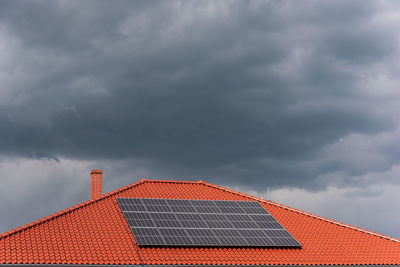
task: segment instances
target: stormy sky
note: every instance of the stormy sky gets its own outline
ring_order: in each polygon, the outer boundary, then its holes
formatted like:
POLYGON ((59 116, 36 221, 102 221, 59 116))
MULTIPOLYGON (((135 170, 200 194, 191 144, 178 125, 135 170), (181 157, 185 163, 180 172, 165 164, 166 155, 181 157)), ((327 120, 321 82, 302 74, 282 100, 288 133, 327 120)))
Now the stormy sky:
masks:
POLYGON ((1 1, 0 8, 0 233, 87 200, 90 196, 90 169, 104 169, 103 185, 105 193, 141 179, 203 180, 259 196, 339 221, 395 237, 400 238, 400 52, 400 3, 395 1, 65 1, 1 1))

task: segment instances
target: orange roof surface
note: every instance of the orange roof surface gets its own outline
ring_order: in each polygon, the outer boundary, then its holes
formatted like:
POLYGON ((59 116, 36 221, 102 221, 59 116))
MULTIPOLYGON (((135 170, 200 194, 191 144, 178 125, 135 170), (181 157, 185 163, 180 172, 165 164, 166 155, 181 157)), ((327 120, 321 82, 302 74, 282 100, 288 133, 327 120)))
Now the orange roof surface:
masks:
POLYGON ((55 214, 5 233, 0 236, 0 264, 81 264, 134 265, 396 265, 400 264, 400 240, 378 234, 336 222, 265 200, 204 182, 158 181, 145 179, 138 182, 55 214), (218 200, 257 200, 303 245, 301 249, 287 248, 203 248, 141 247, 137 245, 117 202, 115 197, 195 199, 218 200))

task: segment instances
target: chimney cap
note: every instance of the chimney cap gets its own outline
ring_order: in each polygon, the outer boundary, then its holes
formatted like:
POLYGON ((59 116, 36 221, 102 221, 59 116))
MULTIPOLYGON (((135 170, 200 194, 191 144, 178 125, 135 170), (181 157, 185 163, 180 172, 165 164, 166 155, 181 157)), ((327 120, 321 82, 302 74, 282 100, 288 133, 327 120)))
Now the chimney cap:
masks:
POLYGON ((100 169, 93 169, 90 174, 92 175, 93 174, 103 174, 103 171, 100 169))

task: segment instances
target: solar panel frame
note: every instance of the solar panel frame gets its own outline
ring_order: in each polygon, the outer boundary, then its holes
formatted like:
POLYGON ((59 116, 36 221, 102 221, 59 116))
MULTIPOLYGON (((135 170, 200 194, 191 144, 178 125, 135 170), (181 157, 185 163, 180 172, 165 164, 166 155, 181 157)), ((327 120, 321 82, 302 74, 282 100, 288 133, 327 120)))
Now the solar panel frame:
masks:
POLYGON ((301 247, 300 243, 263 207, 257 201, 234 201, 165 199, 155 198, 116 198, 138 244, 142 246, 176 246, 193 247, 198 246, 213 247, 301 247))

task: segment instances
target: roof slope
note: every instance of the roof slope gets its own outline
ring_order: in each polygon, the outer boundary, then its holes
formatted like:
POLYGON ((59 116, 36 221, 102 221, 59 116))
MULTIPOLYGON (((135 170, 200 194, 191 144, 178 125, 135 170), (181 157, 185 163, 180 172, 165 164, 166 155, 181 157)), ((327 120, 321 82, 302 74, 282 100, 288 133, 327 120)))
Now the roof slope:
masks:
POLYGON ((0 264, 68 264, 163 265, 284 265, 362 265, 373 264, 379 265, 400 264, 400 240, 395 239, 342 224, 274 203, 200 181, 196 182, 164 181, 143 180, 107 194, 96 200, 88 201, 68 209, 6 233, 0 236, 0 264), (279 248, 139 248, 116 201, 116 197, 137 197, 222 200, 257 200, 304 246, 300 249, 279 248))

